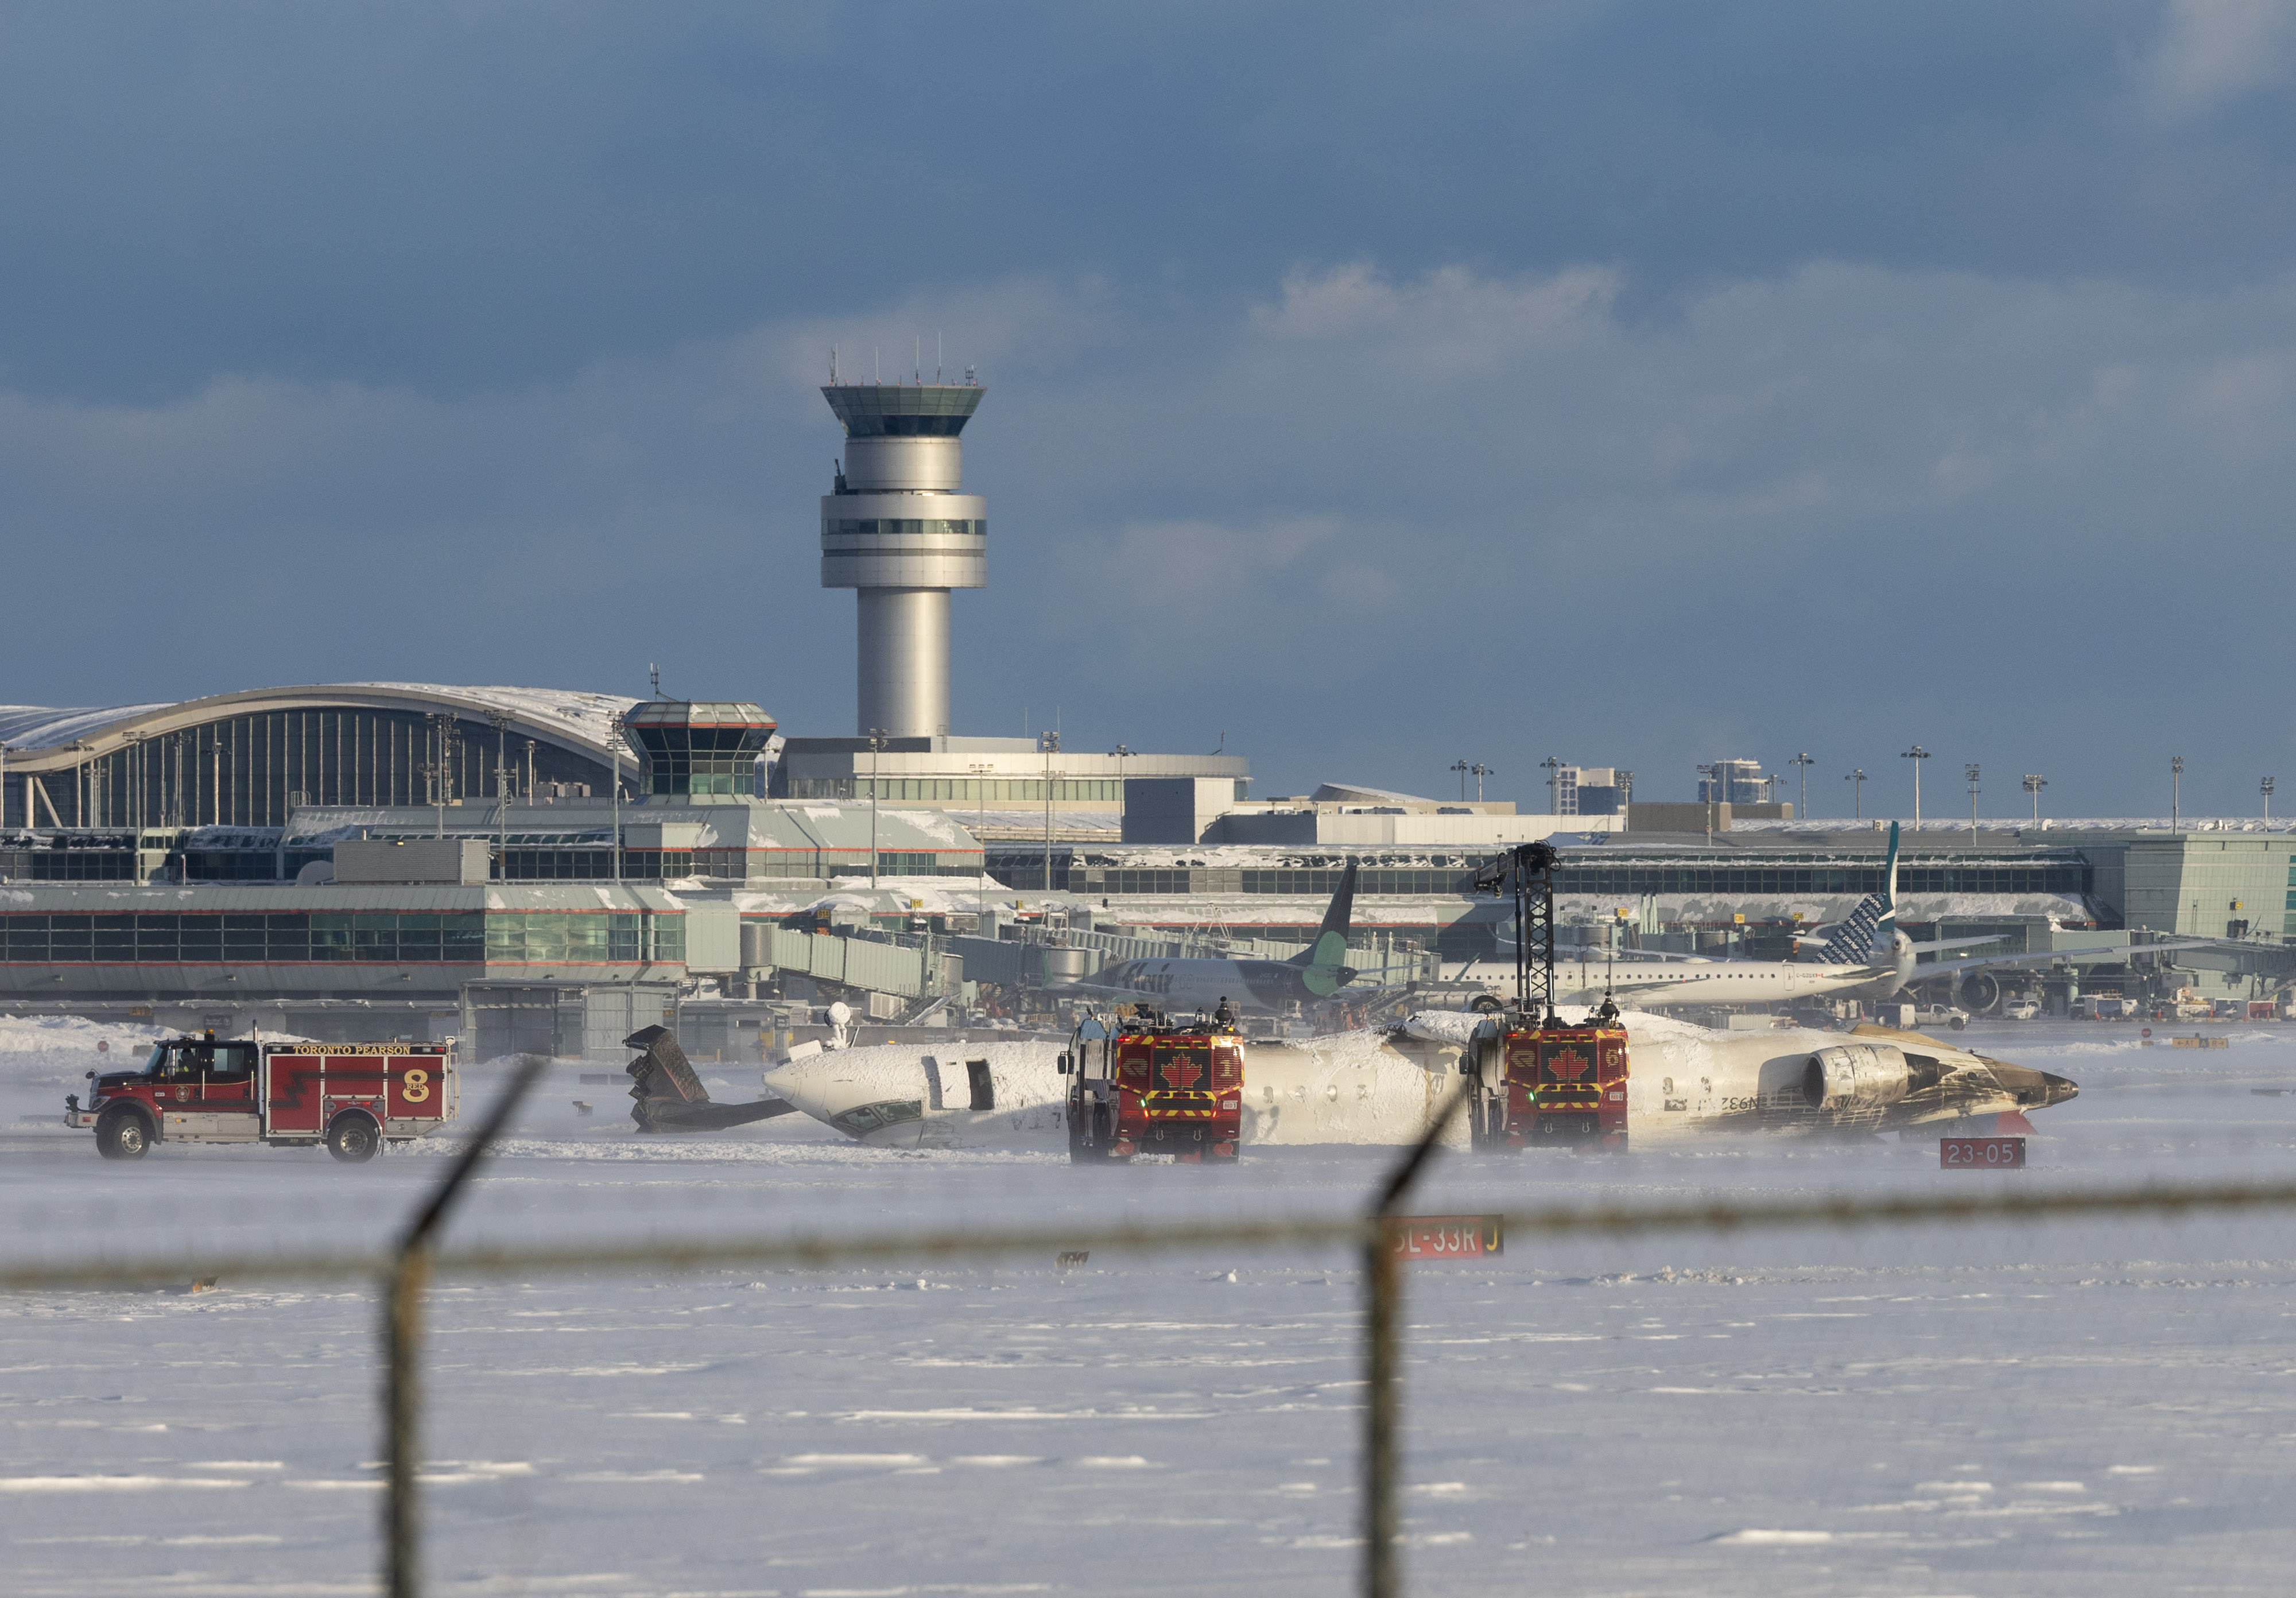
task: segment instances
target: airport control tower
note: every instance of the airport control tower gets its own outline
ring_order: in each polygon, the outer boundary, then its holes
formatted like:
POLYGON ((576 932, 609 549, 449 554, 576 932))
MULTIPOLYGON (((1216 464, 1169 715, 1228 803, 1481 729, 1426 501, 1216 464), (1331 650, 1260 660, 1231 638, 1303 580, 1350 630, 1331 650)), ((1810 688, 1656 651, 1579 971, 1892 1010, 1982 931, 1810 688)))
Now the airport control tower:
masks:
POLYGON ((962 494, 962 430, 986 392, 970 381, 964 384, 830 385, 822 391, 846 430, 848 445, 832 495, 822 498, 822 586, 857 591, 858 734, 878 729, 903 737, 946 735, 949 730, 949 594, 951 589, 985 586, 987 528, 983 498, 962 494))

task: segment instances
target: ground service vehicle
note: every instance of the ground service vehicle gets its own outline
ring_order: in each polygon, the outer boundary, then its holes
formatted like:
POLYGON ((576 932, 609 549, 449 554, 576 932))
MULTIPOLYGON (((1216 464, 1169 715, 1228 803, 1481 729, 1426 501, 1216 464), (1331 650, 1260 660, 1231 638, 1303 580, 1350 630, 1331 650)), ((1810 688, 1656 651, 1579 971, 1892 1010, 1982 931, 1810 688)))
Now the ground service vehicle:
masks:
POLYGON ((75 1094, 66 1097, 67 1126, 94 1130, 99 1151, 105 1159, 140 1160, 153 1143, 261 1143, 291 1147, 325 1145, 337 1160, 353 1163, 371 1159, 385 1142, 403 1142, 430 1134, 455 1119, 459 1090, 449 1044, 325 1044, 217 1040, 210 1034, 156 1042, 140 1070, 89 1075, 94 1085, 85 1110, 75 1094))
POLYGON ((1244 1070, 1242 1041, 1232 1026, 1195 1020, 1184 1023, 1146 1014, 1109 1022, 1087 1017, 1057 1068, 1068 1078, 1067 1127, 1072 1164, 1125 1162, 1140 1153, 1169 1154, 1184 1163, 1231 1162, 1238 1159, 1244 1070))
POLYGON ((1624 1151, 1628 1147, 1627 1087, 1629 1066, 1627 1031, 1615 1024, 1528 1026, 1519 1015, 1486 1020, 1478 1028, 1463 1064, 1471 1075, 1471 1146, 1478 1151, 1509 1152, 1529 1146, 1578 1144, 1624 1151))

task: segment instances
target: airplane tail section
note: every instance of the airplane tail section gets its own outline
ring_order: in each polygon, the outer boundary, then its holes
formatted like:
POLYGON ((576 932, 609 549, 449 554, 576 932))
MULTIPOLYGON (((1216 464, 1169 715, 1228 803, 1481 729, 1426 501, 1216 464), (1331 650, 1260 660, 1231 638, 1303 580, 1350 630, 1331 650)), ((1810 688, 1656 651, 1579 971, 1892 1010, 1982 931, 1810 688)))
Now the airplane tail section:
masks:
POLYGON ((1895 921, 1899 840, 1898 824, 1893 821, 1890 825, 1882 899, 1882 909, 1874 928, 1873 942, 1866 957, 1866 963, 1875 963, 1874 955, 1878 951, 1893 951, 1897 942, 1895 921))
POLYGON ((1354 975, 1347 966, 1348 941, 1358 869, 1352 860, 1345 867, 1340 883, 1325 912, 1316 938, 1310 947, 1293 956, 1290 963, 1307 968, 1303 979, 1311 992, 1326 997, 1354 975))
POLYGON ((1898 824, 1890 824, 1883 881, 1880 892, 1865 897, 1848 919, 1829 930, 1821 958, 1824 963, 1842 965, 1874 964, 1875 950, 1895 947, 1895 909, 1898 840, 1898 824))
POLYGON ((641 1132, 719 1130, 790 1112, 795 1107, 777 1098, 742 1104, 720 1104, 712 1101, 669 1028, 657 1025, 643 1028, 624 1040, 624 1046, 641 1051, 640 1057, 626 1068, 634 1083, 629 1095, 634 1101, 632 1118, 641 1132))

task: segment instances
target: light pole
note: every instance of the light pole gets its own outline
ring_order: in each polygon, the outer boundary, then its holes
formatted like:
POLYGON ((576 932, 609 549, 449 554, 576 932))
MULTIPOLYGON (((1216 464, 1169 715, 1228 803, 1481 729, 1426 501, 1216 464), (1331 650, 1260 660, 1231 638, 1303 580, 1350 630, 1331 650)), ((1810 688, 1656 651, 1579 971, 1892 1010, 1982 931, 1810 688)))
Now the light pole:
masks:
POLYGON ((1800 818, 1806 822, 1808 818, 1808 768, 1816 763, 1814 759, 1807 751, 1799 754, 1788 762, 1800 767, 1800 818))
MULTIPOLYGON (((2268 828, 2270 819, 2269 808, 2276 784, 2276 777, 2267 775, 2260 780, 2259 791, 2263 799, 2264 821, 2268 828)), ((29 822, 29 809, 28 791, 27 810, 29 822)))
POLYGON ((1930 758, 1930 751, 1916 744, 1911 750, 1902 752, 1900 758, 1914 759, 1914 798, 1912 830, 1918 831, 1921 824, 1921 810, 1920 799, 1922 762, 1930 758))
POLYGON ((1484 780, 1488 775, 1496 774, 1495 769, 1479 762, 1473 765, 1472 769, 1476 783, 1476 802, 1480 804, 1484 800, 1484 780))
POLYGON ((890 734, 884 728, 872 728, 867 735, 872 755, 872 764, 870 782, 872 811, 870 860, 870 874, 873 889, 877 887, 879 879, 879 841, 878 826, 879 803, 878 758, 890 734))
POLYGON ((1465 803, 1467 777, 1471 768, 1470 764, 1463 758, 1453 765, 1449 769, 1459 774, 1461 796, 1461 801, 1465 803))
POLYGON ((2037 824, 2038 820, 2038 799, 2042 789, 2046 786, 2046 779, 2039 774, 2026 774, 2022 779, 2023 789, 2032 797, 2032 818, 2037 824))
POLYGON ((143 733, 130 732, 125 735, 126 769, 130 788, 124 818, 130 828, 139 832, 144 825, 144 802, 142 761, 143 733))
POLYGON ((2172 835, 2180 831, 2180 782, 2185 766, 2184 758, 2180 755, 2172 757, 2171 769, 2172 774, 2172 835))
POLYGON ((1977 835, 1977 798, 1980 792, 1980 766, 1976 763, 1965 763, 1965 771, 1971 806, 1971 826, 1972 842, 1974 847, 1977 835))
POLYGON ((507 782, 506 734, 511 717, 507 712, 496 710, 489 713, 489 719, 497 732, 497 761, 495 773, 496 799, 497 840, 496 876, 506 877, 507 811, 507 782))
POLYGON ((1060 750, 1060 735, 1056 731, 1040 733, 1040 748, 1045 755, 1045 807, 1046 824, 1043 879, 1045 891, 1048 897, 1052 889, 1052 871, 1054 765, 1053 756, 1060 750))
MULTIPOLYGON (((0 742, 0 829, 4 829, 6 792, 5 777, 5 758, 11 748, 4 742, 0 742)), ((26 785, 25 809, 26 813, 24 824, 28 830, 33 825, 34 819, 31 807, 29 780, 26 785)))
POLYGON ((1539 764, 1548 772, 1547 783, 1550 789, 1550 815, 1562 815, 1560 808, 1560 790, 1559 773, 1562 764, 1557 758, 1551 755, 1539 764))
POLYGON ((618 719, 608 732, 606 742, 611 766, 611 787, 612 800, 612 880, 618 887, 623 880, 623 835, 620 822, 620 789, 619 768, 620 759, 626 747, 620 723, 618 719))
POLYGON ((1862 820, 1862 783, 1867 777, 1861 768, 1857 768, 1846 774, 1844 779, 1854 783, 1854 819, 1862 820))
POLYGON ((1711 765, 1702 764, 1694 767, 1698 773, 1708 779, 1705 784, 1705 829, 1708 843, 1711 845, 1715 826, 1715 790, 1720 779, 1721 766, 1718 762, 1711 765))

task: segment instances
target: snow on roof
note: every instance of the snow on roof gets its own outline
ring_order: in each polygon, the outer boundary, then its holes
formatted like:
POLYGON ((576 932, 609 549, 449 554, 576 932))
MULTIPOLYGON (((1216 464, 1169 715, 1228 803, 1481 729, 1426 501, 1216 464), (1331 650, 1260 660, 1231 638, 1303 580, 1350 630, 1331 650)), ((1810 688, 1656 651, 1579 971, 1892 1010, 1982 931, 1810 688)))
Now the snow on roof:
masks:
POLYGON ((1439 802, 1424 797, 1349 783, 1324 783, 1312 795, 1313 802, 1330 803, 1345 803, 1361 800, 1404 805, 1431 806, 1439 802))
MULTIPOLYGON (((2029 817, 1988 817, 1978 819, 1974 826, 1983 832, 2036 833, 2048 832, 2147 832, 2280 833, 2296 832, 2296 819, 2276 817, 2267 823, 2259 817, 2045 817, 2037 822, 2029 817)), ((1888 820, 1836 818, 1785 820, 1732 818, 1729 832, 1841 832, 1864 834, 1887 831, 1888 820)), ((1926 818, 1917 832, 1909 823, 1900 820, 1901 835, 1908 840, 1970 832, 1972 824, 1967 817, 1936 816, 1926 818)))
POLYGON ((568 728, 602 749, 621 715, 641 701, 634 697, 507 685, 458 686, 400 683, 353 683, 342 687, 398 692, 417 697, 470 701, 484 706, 502 709, 529 720, 568 728))
POLYGON ((183 701, 87 708, 0 707, 0 742, 19 751, 45 750, 118 733, 138 722, 213 705, 216 719, 243 713, 250 707, 340 702, 343 696, 399 696, 478 715, 502 709, 529 727, 551 729, 569 742, 603 750, 619 716, 640 701, 631 697, 537 688, 496 685, 464 686, 405 683, 350 683, 249 690, 183 701))
POLYGON ((102 732, 114 725, 171 709, 168 704, 148 704, 121 707, 58 709, 22 706, 0 706, 0 741, 14 750, 31 750, 62 747, 102 732))

